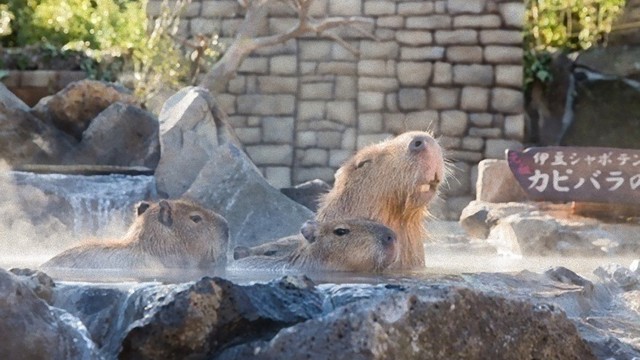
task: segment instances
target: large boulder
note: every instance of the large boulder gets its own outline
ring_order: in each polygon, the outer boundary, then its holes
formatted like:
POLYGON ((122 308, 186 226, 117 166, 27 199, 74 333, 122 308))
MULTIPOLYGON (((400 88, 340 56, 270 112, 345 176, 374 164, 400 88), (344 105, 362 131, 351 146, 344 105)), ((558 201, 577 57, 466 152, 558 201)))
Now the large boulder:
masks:
POLYGON ((205 206, 221 213, 229 222, 232 242, 236 245, 252 246, 285 236, 298 233, 300 226, 307 220, 313 217, 313 213, 303 206, 294 202, 268 184, 260 172, 244 152, 232 128, 208 91, 202 88, 190 87, 180 91, 166 102, 160 115, 160 133, 161 157, 155 173, 159 192, 172 198, 183 196, 195 199, 205 206))
POLYGON ((75 144, 75 140, 57 129, 43 122, 26 110, 21 102, 13 102, 9 95, 0 100, 0 158, 10 164, 57 163, 67 154, 71 152, 75 144))
POLYGON ((305 278, 288 277, 266 284, 259 284, 248 286, 240 286, 220 278, 209 278, 205 277, 183 290, 174 292, 142 319, 132 324, 122 344, 122 349, 118 357, 122 359, 163 359, 208 358, 212 357, 231 344, 250 341, 272 336, 283 328, 319 315, 322 311, 322 298, 311 282, 305 278))
POLYGON ((117 102, 104 110, 92 121, 87 129, 82 133, 82 139, 75 155, 75 163, 98 165, 131 166, 140 166, 152 169, 156 167, 160 157, 159 132, 159 122, 154 115, 133 105, 117 102))
POLYGON ((46 302, 38 297, 19 277, 0 268, 0 325, 0 333, 2 337, 0 344, 0 358, 5 359, 100 359, 101 357, 93 343, 88 339, 86 330, 78 319, 62 310, 48 306, 46 302))
POLYGON ((80 140, 83 132, 87 129, 94 118, 113 103, 120 102, 134 104, 136 99, 124 88, 113 84, 92 80, 82 80, 70 84, 54 95, 41 99, 33 109, 34 114, 43 120, 52 124, 57 128, 80 140))
POLYGON ((303 205, 312 211, 316 213, 321 197, 331 190, 331 185, 320 179, 315 179, 300 184, 293 187, 281 188, 280 191, 285 195, 296 202, 303 205))
POLYGON ((589 347, 580 337, 575 327, 560 309, 552 305, 542 305, 485 294, 468 289, 451 287, 443 288, 432 287, 406 289, 390 296, 367 301, 352 303, 339 308, 325 316, 298 324, 280 332, 273 339, 240 346, 226 352, 219 359, 282 359, 289 358, 326 359, 434 359, 452 358, 475 359, 595 359, 589 347))
POLYGON ((478 166, 478 178, 476 186, 476 200, 496 203, 511 202, 521 202, 527 200, 527 196, 511 171, 506 160, 486 159, 480 162, 478 166))

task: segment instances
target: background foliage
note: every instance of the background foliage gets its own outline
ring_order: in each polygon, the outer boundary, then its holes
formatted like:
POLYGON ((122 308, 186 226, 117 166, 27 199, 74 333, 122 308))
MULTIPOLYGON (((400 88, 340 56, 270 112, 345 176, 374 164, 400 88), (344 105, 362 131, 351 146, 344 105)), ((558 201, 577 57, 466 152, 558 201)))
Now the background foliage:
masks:
POLYGON ((551 59, 550 54, 556 51, 570 52, 587 49, 592 46, 606 43, 607 35, 611 30, 614 21, 624 8, 625 0, 526 0, 526 16, 524 33, 525 67, 525 88, 535 81, 548 82, 551 78, 548 70, 551 59))

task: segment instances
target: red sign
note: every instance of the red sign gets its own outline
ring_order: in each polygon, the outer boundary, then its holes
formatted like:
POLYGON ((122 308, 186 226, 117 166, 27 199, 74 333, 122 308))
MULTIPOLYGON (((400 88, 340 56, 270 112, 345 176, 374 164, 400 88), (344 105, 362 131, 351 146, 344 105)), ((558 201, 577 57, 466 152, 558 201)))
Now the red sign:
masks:
POLYGON ((640 204, 640 150, 592 147, 535 147, 520 151, 507 150, 507 159, 511 170, 519 183, 531 199, 538 200, 563 201, 574 201, 640 204))

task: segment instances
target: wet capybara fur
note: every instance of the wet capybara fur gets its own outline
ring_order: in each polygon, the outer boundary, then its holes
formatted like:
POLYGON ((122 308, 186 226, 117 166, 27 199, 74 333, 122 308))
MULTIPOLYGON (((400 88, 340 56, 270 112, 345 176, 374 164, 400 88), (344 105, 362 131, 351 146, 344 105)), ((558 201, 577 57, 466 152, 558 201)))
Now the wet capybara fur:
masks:
POLYGON ((229 240, 229 232, 227 222, 222 216, 195 203, 187 200, 162 200, 156 203, 142 202, 136 206, 137 217, 123 238, 117 241, 95 241, 77 246, 62 252, 45 263, 42 267, 110 269, 175 268, 207 268, 225 266, 229 240))
POLYGON ((302 226, 301 230, 303 245, 299 246, 287 254, 278 256, 252 255, 233 262, 233 267, 239 269, 287 271, 294 270, 328 272, 338 271, 345 272, 379 272, 384 270, 396 260, 397 254, 397 243, 395 233, 387 227, 379 223, 367 220, 354 219, 330 221, 321 223, 313 221, 308 221, 302 226))
POLYGON ((368 218, 379 222, 394 230, 398 238, 399 256, 397 262, 391 266, 395 269, 413 269, 425 266, 424 242, 427 235, 424 223, 427 213, 427 205, 435 196, 438 188, 445 177, 445 166, 442 148, 429 133, 416 131, 404 133, 391 139, 365 147, 359 151, 339 168, 335 175, 335 183, 331 191, 322 198, 316 217, 317 221, 322 222, 347 218, 368 218))

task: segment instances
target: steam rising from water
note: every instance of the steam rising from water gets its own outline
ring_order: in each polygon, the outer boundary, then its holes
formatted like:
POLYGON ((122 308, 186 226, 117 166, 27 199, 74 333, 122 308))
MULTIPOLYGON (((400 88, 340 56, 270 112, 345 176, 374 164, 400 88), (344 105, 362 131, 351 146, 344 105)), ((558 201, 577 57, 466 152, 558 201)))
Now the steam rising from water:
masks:
POLYGON ((37 174, 11 171, 5 166, 0 166, 0 267, 19 266, 36 266, 60 251, 78 243, 87 238, 119 238, 126 230, 132 219, 134 204, 139 201, 156 197, 154 180, 152 176, 135 176, 113 175, 90 176, 49 174, 37 174))

